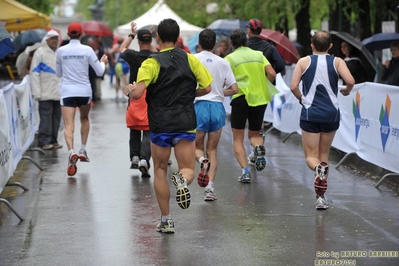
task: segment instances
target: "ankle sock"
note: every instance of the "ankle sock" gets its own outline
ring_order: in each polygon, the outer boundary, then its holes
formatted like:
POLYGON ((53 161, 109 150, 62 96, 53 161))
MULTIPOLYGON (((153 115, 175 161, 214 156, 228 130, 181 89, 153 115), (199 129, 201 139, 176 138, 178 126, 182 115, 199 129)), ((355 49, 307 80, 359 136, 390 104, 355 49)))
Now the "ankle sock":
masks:
POLYGON ((164 215, 166 216, 162 215, 161 217, 161 221, 164 222, 166 222, 169 218, 170 220, 170 215, 164 215))

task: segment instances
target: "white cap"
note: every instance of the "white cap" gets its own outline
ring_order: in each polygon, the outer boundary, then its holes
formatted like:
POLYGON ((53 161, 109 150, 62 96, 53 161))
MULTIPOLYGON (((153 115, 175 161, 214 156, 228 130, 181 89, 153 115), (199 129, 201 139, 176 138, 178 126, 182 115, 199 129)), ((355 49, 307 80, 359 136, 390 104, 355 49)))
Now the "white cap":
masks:
POLYGON ((40 42, 38 42, 30 46, 28 46, 26 47, 24 52, 27 54, 28 54, 33 51, 34 51, 43 45, 42 44, 41 42, 40 42))
POLYGON ((56 36, 59 37, 59 33, 55 30, 51 29, 51 30, 47 32, 47 34, 43 37, 42 42, 42 43, 46 42, 46 40, 56 36))

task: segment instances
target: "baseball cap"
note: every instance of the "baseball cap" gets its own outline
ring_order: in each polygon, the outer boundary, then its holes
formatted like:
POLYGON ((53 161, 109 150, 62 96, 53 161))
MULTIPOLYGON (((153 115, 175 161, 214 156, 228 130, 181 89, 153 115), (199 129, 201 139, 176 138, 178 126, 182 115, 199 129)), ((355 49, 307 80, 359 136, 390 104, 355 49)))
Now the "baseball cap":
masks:
POLYGON ((263 26, 262 22, 258 19, 253 19, 249 20, 249 21, 247 25, 247 27, 251 29, 251 31, 258 32, 260 33, 263 27, 263 26))
POLYGON ((76 22, 73 22, 69 24, 68 28, 68 32, 69 36, 71 34, 75 35, 78 34, 82 34, 82 27, 80 23, 76 22))
POLYGON ((56 36, 59 37, 60 37, 58 32, 56 30, 52 29, 51 30, 47 32, 47 33, 42 40, 42 42, 44 42, 49 39, 56 36))
POLYGON ((151 42, 152 40, 152 36, 150 31, 145 29, 141 29, 143 30, 139 30, 137 34, 138 36, 138 40, 146 42, 151 42))

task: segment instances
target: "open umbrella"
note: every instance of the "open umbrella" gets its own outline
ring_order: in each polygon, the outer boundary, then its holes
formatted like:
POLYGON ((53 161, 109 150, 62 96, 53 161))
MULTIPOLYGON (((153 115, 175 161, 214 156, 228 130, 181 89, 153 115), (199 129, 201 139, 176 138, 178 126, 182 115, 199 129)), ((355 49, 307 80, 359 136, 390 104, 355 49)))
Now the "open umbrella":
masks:
POLYGON ((101 22, 97 21, 84 21, 79 23, 82 25, 82 29, 85 34, 99 36, 113 36, 113 33, 111 29, 105 24, 101 22))
POLYGON ((390 47, 391 42, 395 41, 399 41, 399 33, 380 33, 373 35, 370 37, 363 40, 362 42, 370 53, 374 53, 374 51, 385 49, 390 47))
POLYGON ((27 46, 41 41, 46 34, 48 32, 44 29, 34 29, 32 30, 24 31, 17 36, 14 41, 15 48, 17 51, 22 50, 24 50, 27 46))
POLYGON ((218 19, 210 24, 207 28, 214 30, 217 35, 221 35, 230 36, 231 32, 237 29, 241 29, 245 31, 246 33, 246 26, 248 22, 249 21, 244 21, 237 19, 218 19))
POLYGON ((341 50, 341 42, 344 41, 350 44, 353 48, 357 50, 357 54, 360 58, 363 67, 367 73, 367 81, 373 82, 376 74, 376 64, 374 59, 370 52, 366 48, 361 42, 357 40, 348 33, 346 32, 342 32, 330 31, 330 35, 332 39, 333 47, 329 51, 329 53, 338 57, 343 57, 341 50))
POLYGON ((15 51, 14 46, 11 40, 12 38, 9 33, 4 27, 1 23, 0 26, 0 60, 9 54, 14 52, 15 51))
POLYGON ((277 50, 282 57, 285 62, 292 64, 297 63, 300 57, 299 54, 298 50, 294 44, 294 43, 289 40, 286 36, 279 32, 269 29, 262 29, 262 31, 260 35, 261 38, 271 41, 275 44, 277 50))

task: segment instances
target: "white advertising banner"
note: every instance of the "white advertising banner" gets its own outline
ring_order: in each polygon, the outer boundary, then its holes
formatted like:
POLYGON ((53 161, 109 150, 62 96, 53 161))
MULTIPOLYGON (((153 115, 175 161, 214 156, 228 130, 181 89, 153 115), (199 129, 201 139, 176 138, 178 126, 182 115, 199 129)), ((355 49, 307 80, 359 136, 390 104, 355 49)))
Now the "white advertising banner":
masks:
MULTIPOLYGON (((352 153, 358 151, 358 130, 356 130, 356 115, 359 111, 358 109, 360 100, 361 94, 358 94, 357 91, 364 89, 367 83, 362 83, 360 84, 356 84, 351 92, 349 96, 343 96, 340 92, 338 95, 339 103, 341 118, 340 122, 340 126, 335 136, 333 141, 332 146, 346 153, 352 153)), ((358 120, 357 123, 362 123, 362 121, 358 120)))
POLYGON ((7 86, 3 88, 4 96, 7 110, 8 114, 8 120, 10 128, 11 134, 11 140, 13 159, 13 171, 15 171, 18 163, 22 157, 22 154, 20 150, 19 127, 19 122, 17 102, 13 82, 7 86))
POLYGON ((14 87, 18 101, 19 130, 20 148, 22 154, 26 152, 33 141, 35 132, 33 126, 33 103, 31 91, 30 86, 30 81, 29 76, 25 76, 23 80, 20 84, 14 86, 14 87))
POLYGON ((2 89, 0 92, 0 194, 8 180, 12 175, 14 171, 13 166, 13 161, 11 139, 11 132, 8 119, 8 114, 5 100, 2 89))
POLYGON ((373 163, 391 171, 399 173, 399 87, 372 83, 367 85, 365 90, 360 90, 355 93, 361 96, 356 95, 359 100, 356 104, 359 112, 356 117, 356 130, 358 130, 358 138, 359 148, 358 155, 365 160, 373 163))

